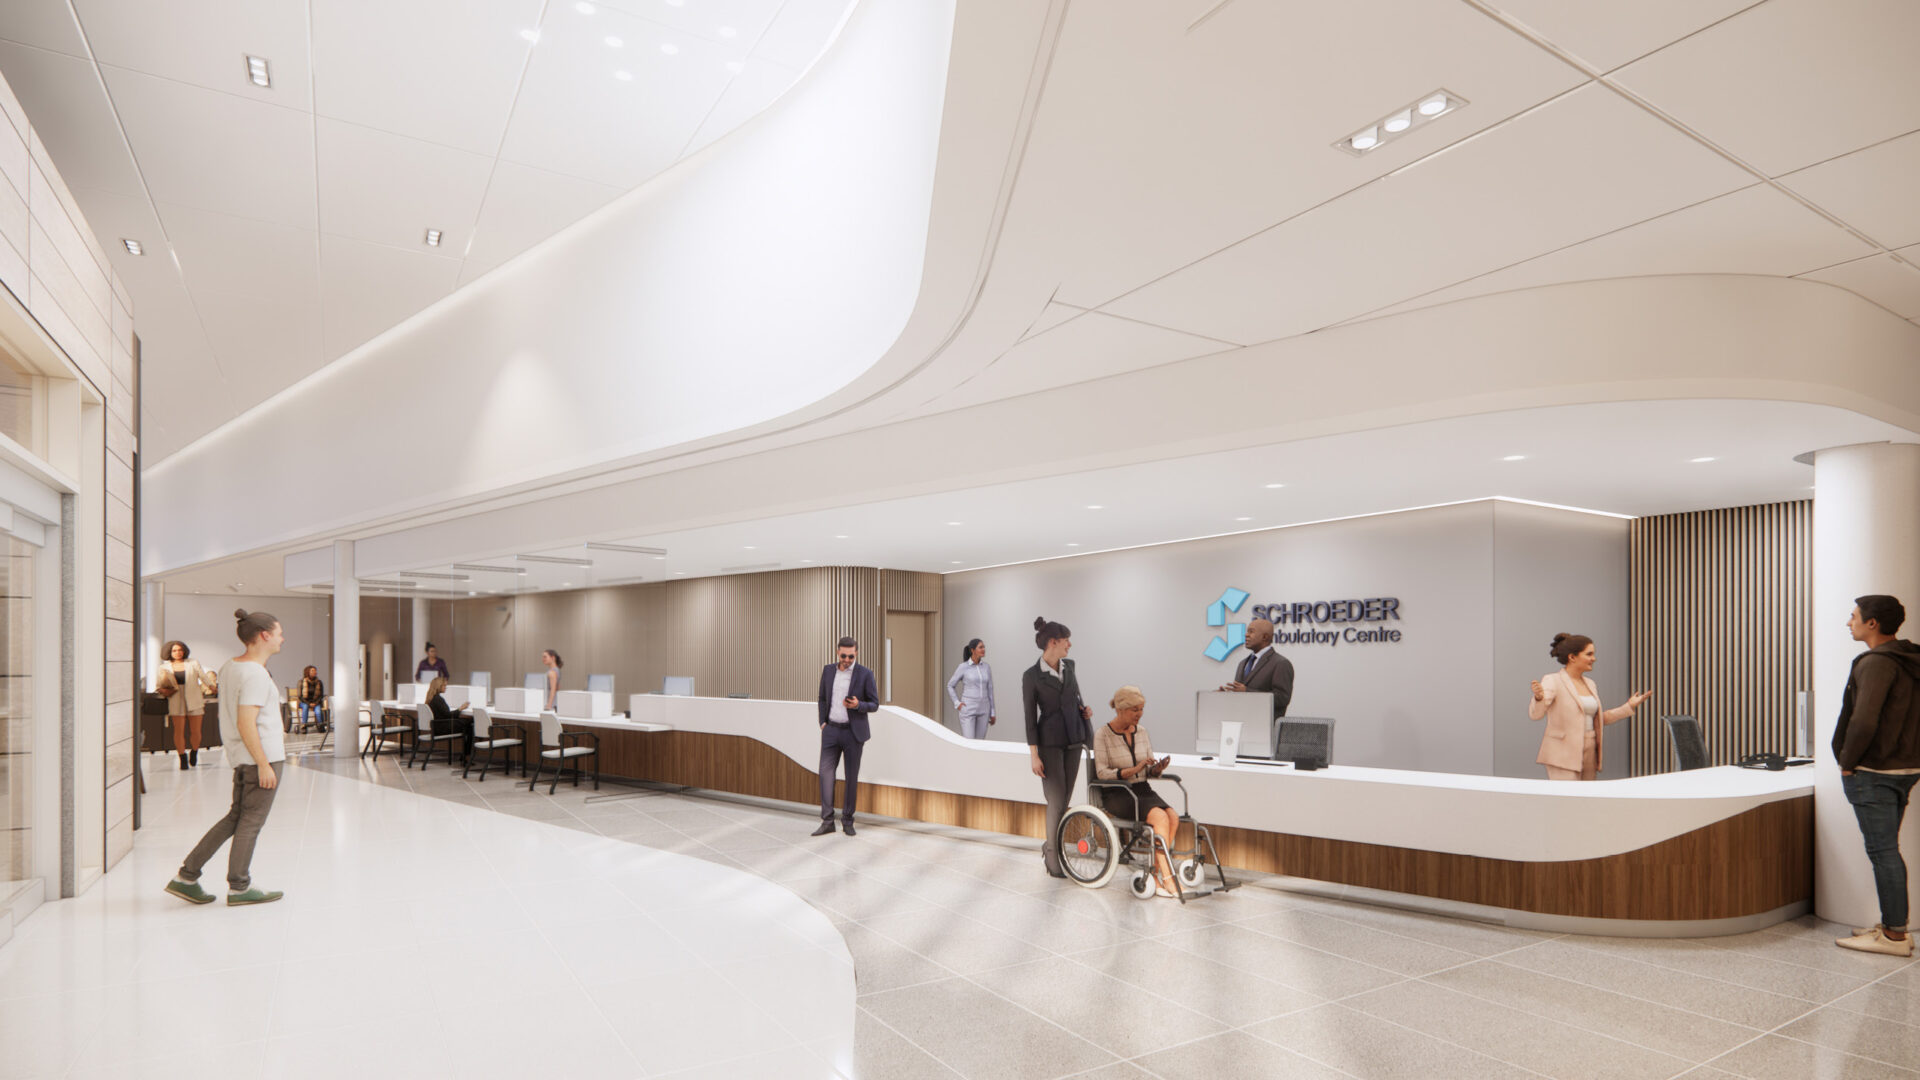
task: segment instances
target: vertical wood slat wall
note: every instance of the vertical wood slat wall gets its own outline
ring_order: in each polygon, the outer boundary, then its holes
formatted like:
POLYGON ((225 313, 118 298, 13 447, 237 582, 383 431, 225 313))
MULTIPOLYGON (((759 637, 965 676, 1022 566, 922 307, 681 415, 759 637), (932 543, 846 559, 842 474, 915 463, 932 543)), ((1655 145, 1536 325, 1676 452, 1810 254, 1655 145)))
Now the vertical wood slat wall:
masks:
POLYGON ((1718 766, 1759 751, 1789 754, 1796 749, 1796 693, 1811 688, 1812 504, 1811 500, 1637 518, 1629 527, 1629 677, 1632 688, 1653 691, 1653 697, 1633 719, 1631 776, 1677 769, 1664 716, 1692 715, 1700 722, 1710 763, 1718 766))

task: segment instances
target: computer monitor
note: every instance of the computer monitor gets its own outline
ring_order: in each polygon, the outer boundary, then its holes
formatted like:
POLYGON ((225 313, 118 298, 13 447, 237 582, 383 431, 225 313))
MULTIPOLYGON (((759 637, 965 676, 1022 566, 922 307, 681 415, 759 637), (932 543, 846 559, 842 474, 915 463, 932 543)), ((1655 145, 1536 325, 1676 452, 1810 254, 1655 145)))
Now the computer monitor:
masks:
POLYGON ((1217 755, 1220 750, 1220 724, 1229 721, 1242 723, 1242 732, 1238 758, 1263 759, 1272 757, 1273 748, 1272 695, 1264 692, 1239 692, 1201 691, 1196 694, 1195 719, 1195 752, 1204 755, 1217 755))
POLYGON ((528 690, 543 691, 546 686, 546 678, 544 674, 531 672, 526 674, 523 680, 523 688, 528 690))
POLYGON ((477 671, 470 674, 469 685, 488 690, 491 690, 491 672, 477 671))
POLYGON ((1324 768, 1333 762, 1333 740, 1335 720, 1327 718, 1299 717, 1283 717, 1276 722, 1278 730, 1273 754, 1274 760, 1292 761, 1297 768, 1308 769, 1324 768))
POLYGON ((587 691, 592 692, 603 692, 611 694, 614 689, 614 676, 609 674, 597 675, 589 674, 587 682, 587 691))
POLYGON ((668 676, 663 679, 661 694, 672 696, 694 696, 694 677, 688 676, 668 676))

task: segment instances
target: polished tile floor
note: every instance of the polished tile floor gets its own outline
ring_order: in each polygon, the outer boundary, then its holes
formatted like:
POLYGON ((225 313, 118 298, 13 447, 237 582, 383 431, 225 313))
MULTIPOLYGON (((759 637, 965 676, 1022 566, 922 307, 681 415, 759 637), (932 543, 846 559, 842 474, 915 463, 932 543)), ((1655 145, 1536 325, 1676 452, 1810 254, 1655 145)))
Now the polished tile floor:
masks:
POLYGON ((128 861, 83 899, 44 907, 0 953, 0 1076, 126 1075, 109 1063, 145 1055, 140 1075, 248 1073, 883 1078, 1383 1077, 1756 1078, 1920 1077, 1920 967, 1905 960, 1845 953, 1829 942, 1838 928, 1809 919, 1734 938, 1644 941, 1530 933, 1282 892, 1267 882, 1186 905, 1132 899, 1120 883, 1094 893, 1044 877, 1032 842, 908 823, 868 822, 857 837, 811 837, 814 812, 750 800, 618 787, 529 793, 524 784, 463 782, 443 765, 406 772, 389 760, 330 776, 314 758, 270 823, 256 878, 291 890, 287 903, 250 911, 186 908, 156 893, 179 854, 226 798, 223 772, 154 775, 156 818, 128 861), (755 886, 774 882, 825 916, 839 939, 755 886), (253 1029, 211 1023, 220 1007, 257 1019, 253 1029), (248 948, 279 952, 277 963, 232 964, 248 948))

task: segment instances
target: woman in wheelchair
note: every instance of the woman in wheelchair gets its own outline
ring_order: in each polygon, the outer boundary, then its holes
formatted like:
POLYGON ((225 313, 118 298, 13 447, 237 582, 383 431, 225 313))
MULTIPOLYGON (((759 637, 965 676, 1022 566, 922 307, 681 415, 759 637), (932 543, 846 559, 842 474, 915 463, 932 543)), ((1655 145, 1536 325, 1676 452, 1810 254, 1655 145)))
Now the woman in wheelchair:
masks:
MULTIPOLYGON (((1096 730, 1093 743, 1095 773, 1097 780, 1127 782, 1129 787, 1102 789, 1103 810, 1119 824, 1145 821, 1171 848, 1177 836, 1178 818, 1167 802, 1154 792, 1147 779, 1161 776, 1172 759, 1153 757, 1149 736, 1140 723, 1144 710, 1144 695, 1138 687, 1127 685, 1116 691, 1109 705, 1115 710, 1113 719, 1096 730)), ((1155 866, 1159 897, 1177 898, 1179 889, 1164 853, 1156 849, 1155 866)))

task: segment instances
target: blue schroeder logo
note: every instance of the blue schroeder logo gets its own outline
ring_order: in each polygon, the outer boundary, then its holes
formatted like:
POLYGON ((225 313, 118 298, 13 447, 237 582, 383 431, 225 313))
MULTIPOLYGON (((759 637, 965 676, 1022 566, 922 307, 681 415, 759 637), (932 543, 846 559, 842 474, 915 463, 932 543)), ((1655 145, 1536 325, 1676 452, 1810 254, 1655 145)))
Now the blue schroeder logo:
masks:
POLYGON ((1207 624, 1211 627, 1225 627, 1225 637, 1215 636, 1203 652, 1207 657, 1217 662, 1222 662, 1236 649, 1245 643, 1246 626, 1244 622, 1228 623, 1226 618, 1229 611, 1237 613, 1249 598, 1249 592, 1229 586, 1207 609, 1207 624))

